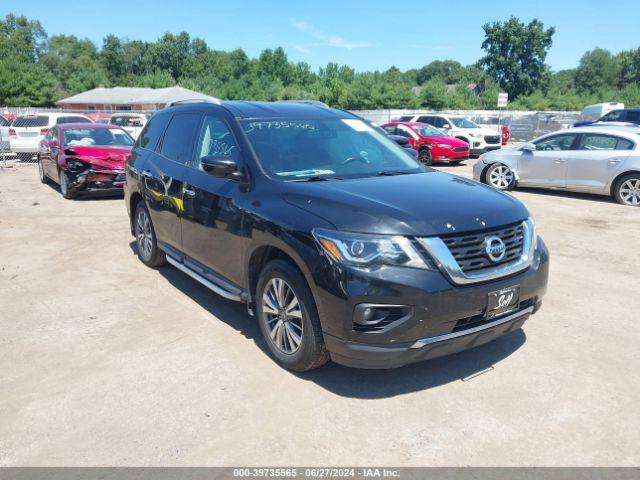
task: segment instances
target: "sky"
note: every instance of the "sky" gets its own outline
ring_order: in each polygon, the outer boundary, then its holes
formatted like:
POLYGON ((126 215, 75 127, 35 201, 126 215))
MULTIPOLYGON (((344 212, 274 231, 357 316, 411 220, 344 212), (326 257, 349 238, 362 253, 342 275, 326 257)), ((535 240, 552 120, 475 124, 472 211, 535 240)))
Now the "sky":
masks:
POLYGON ((186 31, 193 37, 202 37, 213 49, 230 50, 240 47, 251 57, 257 57, 263 49, 283 46, 290 60, 307 62, 315 69, 330 62, 349 65, 359 71, 384 70, 394 65, 403 70, 419 67, 435 60, 453 59, 465 65, 473 63, 482 56, 483 24, 506 19, 513 15, 526 22, 536 18, 557 29, 547 59, 553 70, 576 67, 583 53, 597 46, 614 52, 640 47, 640 0, 589 1, 561 0, 510 1, 506 0, 449 1, 429 0, 382 1, 376 0, 281 0, 277 1, 219 0, 127 0, 88 1, 68 0, 58 2, 31 0, 0 0, 0 16, 12 13, 39 20, 49 35, 68 34, 91 39, 99 45, 107 34, 139 40, 154 41, 164 33, 186 31))

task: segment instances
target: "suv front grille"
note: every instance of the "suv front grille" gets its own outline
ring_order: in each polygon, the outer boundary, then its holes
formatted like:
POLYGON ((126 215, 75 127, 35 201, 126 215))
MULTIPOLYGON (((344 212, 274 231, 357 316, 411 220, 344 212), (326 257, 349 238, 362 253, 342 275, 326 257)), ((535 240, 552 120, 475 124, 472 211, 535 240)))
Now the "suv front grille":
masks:
POLYGON ((484 139, 486 143, 491 144, 496 144, 501 142, 501 137, 498 135, 494 135, 496 136, 485 136, 484 139))
POLYGON ((523 255, 524 239, 524 231, 522 223, 510 227, 469 235, 465 235, 442 238, 442 240, 449 249, 451 253, 464 273, 480 273, 485 269, 491 269, 517 260, 523 255), (503 258, 498 261, 491 260, 485 250, 485 240, 489 237, 498 236, 506 246, 506 252, 503 258))

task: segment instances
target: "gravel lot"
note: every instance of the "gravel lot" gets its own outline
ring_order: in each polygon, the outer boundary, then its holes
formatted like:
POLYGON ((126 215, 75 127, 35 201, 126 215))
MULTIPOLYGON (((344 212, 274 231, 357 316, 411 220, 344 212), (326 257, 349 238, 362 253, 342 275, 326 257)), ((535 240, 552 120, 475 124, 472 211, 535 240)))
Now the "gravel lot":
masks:
MULTIPOLYGON (((640 209, 623 207, 606 198, 531 190, 514 192, 529 207, 551 252, 551 278, 543 309, 520 330, 491 344, 458 355, 387 371, 360 371, 333 365, 302 375, 281 370, 267 355, 257 326, 241 305, 221 299, 170 266, 154 271, 143 266, 134 254, 122 197, 63 200, 56 187, 39 184, 35 165, 0 169, 0 466, 49 465, 492 465, 638 465, 640 461, 640 383, 639 277, 637 264, 640 234, 640 209)), ((470 178, 472 161, 463 166, 441 168, 470 178)))

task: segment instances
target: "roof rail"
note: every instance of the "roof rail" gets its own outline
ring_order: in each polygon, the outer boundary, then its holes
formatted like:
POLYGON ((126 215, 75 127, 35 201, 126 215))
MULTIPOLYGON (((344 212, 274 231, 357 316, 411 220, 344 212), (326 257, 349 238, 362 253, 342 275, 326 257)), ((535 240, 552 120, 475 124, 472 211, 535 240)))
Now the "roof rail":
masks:
POLYGON ((292 99, 288 100, 280 100, 277 102, 282 103, 295 103, 313 105, 327 108, 331 108, 326 103, 319 101, 315 100, 297 99, 292 99))
POLYGON ((187 99, 175 101, 168 104, 169 107, 180 105, 191 104, 207 103, 214 104, 221 104, 220 100, 212 97, 211 99, 187 99))

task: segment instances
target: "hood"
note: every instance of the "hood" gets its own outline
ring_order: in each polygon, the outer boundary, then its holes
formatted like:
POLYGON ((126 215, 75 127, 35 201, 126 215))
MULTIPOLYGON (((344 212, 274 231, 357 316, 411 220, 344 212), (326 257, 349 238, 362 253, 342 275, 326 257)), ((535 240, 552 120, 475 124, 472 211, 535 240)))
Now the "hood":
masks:
POLYGON ((466 131, 466 132, 479 134, 485 136, 492 135, 496 135, 501 136, 501 132, 497 129, 484 127, 481 126, 480 128, 466 129, 462 129, 466 131))
POLYGON ((529 215, 524 205, 511 196, 476 182, 433 170, 428 170, 422 173, 384 177, 372 177, 348 180, 333 180, 317 182, 288 182, 287 193, 283 194, 285 201, 300 208, 323 218, 340 230, 350 232, 427 236, 458 232, 464 232, 496 227, 523 220, 529 215))
POLYGON ((85 146, 75 146, 71 147, 66 147, 64 151, 67 158, 76 158, 92 164, 95 167, 109 169, 124 169, 125 163, 130 156, 131 152, 131 147, 85 146))
POLYGON ((423 140, 428 143, 439 143, 449 145, 453 148, 464 147, 468 147, 467 142, 461 140, 454 137, 448 136, 431 136, 429 137, 422 137, 423 140))

